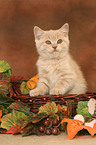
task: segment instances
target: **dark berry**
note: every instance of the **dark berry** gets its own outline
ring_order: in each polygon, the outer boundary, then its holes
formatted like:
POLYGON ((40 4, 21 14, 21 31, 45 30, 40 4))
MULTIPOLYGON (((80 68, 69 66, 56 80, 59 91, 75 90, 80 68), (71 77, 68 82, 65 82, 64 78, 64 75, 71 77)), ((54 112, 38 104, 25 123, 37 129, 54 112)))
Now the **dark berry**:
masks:
POLYGON ((52 134, 51 133, 51 128, 50 130, 49 128, 45 130, 45 133, 48 135, 52 134))
POLYGON ((59 122, 55 117, 53 120, 53 126, 57 126, 59 122))
POLYGON ((39 125, 39 130, 40 132, 44 132, 45 128, 42 124, 40 127, 39 125))
POLYGON ((50 121, 48 120, 44 120, 43 124, 44 124, 45 127, 48 127, 50 125, 50 121))
POLYGON ((55 135, 59 134, 58 133, 58 129, 57 128, 53 128, 52 130, 52 134, 55 135))
POLYGON ((49 117, 45 120, 51 121, 51 118, 49 117))

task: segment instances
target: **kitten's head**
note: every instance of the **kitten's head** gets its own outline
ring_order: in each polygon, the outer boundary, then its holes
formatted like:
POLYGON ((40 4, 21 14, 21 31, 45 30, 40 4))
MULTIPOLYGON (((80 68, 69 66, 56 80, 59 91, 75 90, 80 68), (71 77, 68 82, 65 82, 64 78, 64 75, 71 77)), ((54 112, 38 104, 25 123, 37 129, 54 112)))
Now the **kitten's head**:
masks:
POLYGON ((64 24, 61 28, 57 30, 53 30, 45 31, 36 26, 34 28, 34 33, 35 39, 37 50, 40 56, 47 58, 46 57, 50 59, 51 58, 59 58, 63 57, 67 54, 69 50, 68 51, 69 47, 69 43, 68 34, 69 30, 69 26, 66 22, 66 24, 64 24))

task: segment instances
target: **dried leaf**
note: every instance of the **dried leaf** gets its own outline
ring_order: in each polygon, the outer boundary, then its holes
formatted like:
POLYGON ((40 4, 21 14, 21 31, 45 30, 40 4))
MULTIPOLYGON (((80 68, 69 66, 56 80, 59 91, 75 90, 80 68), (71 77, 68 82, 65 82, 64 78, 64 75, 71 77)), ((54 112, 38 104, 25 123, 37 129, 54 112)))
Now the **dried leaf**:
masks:
POLYGON ((17 134, 21 132, 21 130, 20 126, 13 126, 5 133, 8 134, 13 134, 13 135, 17 134))

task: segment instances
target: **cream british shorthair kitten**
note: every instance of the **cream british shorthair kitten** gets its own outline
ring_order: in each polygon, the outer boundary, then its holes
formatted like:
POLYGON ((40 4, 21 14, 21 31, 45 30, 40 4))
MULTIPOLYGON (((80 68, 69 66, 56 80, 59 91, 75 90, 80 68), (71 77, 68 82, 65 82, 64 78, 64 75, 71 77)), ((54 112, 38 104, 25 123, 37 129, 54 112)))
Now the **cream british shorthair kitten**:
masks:
POLYGON ((80 69, 76 62, 72 57, 70 54, 69 49, 69 41, 68 34, 69 30, 69 26, 66 22, 60 29, 56 30, 43 31, 43 30, 36 26, 34 28, 34 32, 36 45, 39 56, 39 58, 37 62, 37 66, 38 70, 39 80, 36 88, 30 91, 30 96, 45 95, 43 94, 57 95, 70 93, 71 94, 76 94, 85 93, 87 89, 86 81, 85 80, 81 70, 80 69))

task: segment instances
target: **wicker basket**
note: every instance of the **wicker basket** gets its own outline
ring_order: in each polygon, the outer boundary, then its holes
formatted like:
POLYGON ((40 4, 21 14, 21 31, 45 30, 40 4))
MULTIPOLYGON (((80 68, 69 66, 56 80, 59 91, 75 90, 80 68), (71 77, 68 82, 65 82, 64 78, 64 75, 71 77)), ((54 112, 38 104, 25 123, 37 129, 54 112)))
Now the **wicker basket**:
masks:
POLYGON ((63 105, 67 105, 68 109, 70 109, 73 115, 77 114, 76 113, 76 110, 78 102, 79 101, 86 101, 90 99, 91 98, 96 98, 96 93, 92 93, 93 92, 89 93, 76 95, 72 94, 62 95, 57 96, 51 95, 45 95, 33 97, 28 96, 30 95, 26 95, 14 96, 13 99, 16 100, 21 101, 26 104, 30 106, 31 106, 31 111, 35 113, 38 112, 38 108, 42 105, 46 104, 47 102, 51 102, 53 101, 57 104, 63 105))

